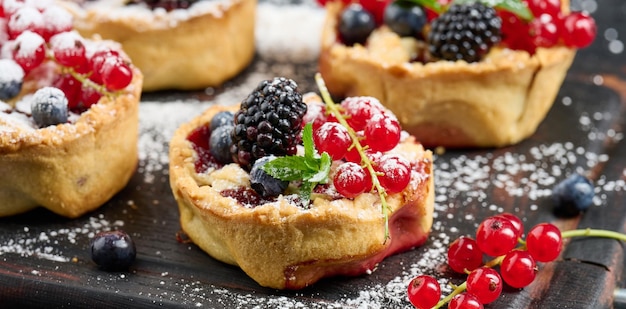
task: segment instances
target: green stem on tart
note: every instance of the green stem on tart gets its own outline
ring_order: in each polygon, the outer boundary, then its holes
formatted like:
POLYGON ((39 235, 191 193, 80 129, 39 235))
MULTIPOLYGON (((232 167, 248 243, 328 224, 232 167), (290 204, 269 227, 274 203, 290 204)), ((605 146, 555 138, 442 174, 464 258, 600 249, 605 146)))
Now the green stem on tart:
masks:
POLYGON ((340 107, 334 103, 322 77, 320 73, 316 73, 315 79, 328 112, 335 116, 338 122, 346 128, 353 142, 351 147, 356 148, 360 156, 361 161, 371 176, 373 186, 379 194, 381 201, 381 206, 385 224, 385 242, 389 237, 389 208, 386 201, 386 191, 382 186, 378 178, 378 173, 374 170, 372 162, 366 155, 365 152, 366 148, 362 146, 356 133, 347 122, 340 110, 340 107))

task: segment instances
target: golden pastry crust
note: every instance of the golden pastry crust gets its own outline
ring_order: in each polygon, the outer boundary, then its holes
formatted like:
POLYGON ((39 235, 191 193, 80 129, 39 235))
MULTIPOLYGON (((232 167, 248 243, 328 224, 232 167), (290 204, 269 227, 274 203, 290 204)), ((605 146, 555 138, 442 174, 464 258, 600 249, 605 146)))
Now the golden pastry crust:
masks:
POLYGON ((10 118, 0 118, 0 173, 4 176, 0 177, 0 217, 22 213, 37 207, 41 206, 65 217, 74 218, 99 207, 125 186, 134 172, 138 161, 138 113, 142 82, 143 78, 140 71, 133 67, 133 82, 115 98, 103 96, 99 102, 86 111, 73 123, 60 124, 39 129, 26 128, 10 121, 10 118))
POLYGON ((331 200, 320 195, 313 199, 311 209, 303 209, 289 202, 287 198, 253 207, 246 207, 233 198, 222 196, 219 191, 229 188, 249 185, 249 175, 236 164, 229 164, 219 169, 200 174, 195 171, 194 163, 199 159, 188 138, 193 131, 207 124, 217 112, 232 107, 214 106, 193 120, 179 127, 170 143, 170 183, 179 207, 182 228, 192 241, 214 258, 229 264, 237 265, 260 285, 280 289, 300 289, 312 284, 322 278, 335 275, 358 275, 372 270, 386 256, 406 250, 426 242, 433 220, 434 188, 431 152, 424 149, 410 137, 401 143, 395 150, 422 168, 419 172, 413 171, 411 184, 402 192, 388 196, 387 201, 390 207, 390 239, 385 242, 384 218, 381 212, 380 199, 377 194, 365 193, 353 199, 341 199, 331 200))
POLYGON ((384 26, 377 29, 370 37, 366 46, 356 45, 352 47, 345 46, 337 41, 337 22, 342 6, 338 3, 329 3, 323 31, 319 68, 332 94, 338 96, 350 96, 365 95, 379 98, 384 105, 395 113, 405 129, 426 146, 469 147, 497 147, 514 144, 532 135, 551 107, 575 55, 575 50, 566 47, 538 48, 536 54, 531 56, 527 52, 496 48, 482 61, 475 63, 468 63, 464 61, 409 62, 411 55, 406 47, 407 41, 400 38, 384 26))
POLYGON ((91 37, 95 35, 121 43, 125 52, 129 55, 133 62, 144 74, 143 91, 171 89, 191 90, 220 85, 240 72, 251 62, 255 52, 254 35, 256 0, 229 0, 227 1, 209 1, 196 3, 205 6, 211 4, 209 8, 178 10, 156 13, 145 8, 124 7, 122 3, 85 7, 65 0, 64 5, 74 16, 74 27, 85 37, 91 37))

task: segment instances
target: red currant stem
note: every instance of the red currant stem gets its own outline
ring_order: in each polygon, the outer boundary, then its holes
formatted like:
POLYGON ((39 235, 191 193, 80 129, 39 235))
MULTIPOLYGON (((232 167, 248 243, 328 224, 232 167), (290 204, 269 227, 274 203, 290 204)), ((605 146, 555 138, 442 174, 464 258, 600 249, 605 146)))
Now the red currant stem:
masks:
POLYGON ((89 79, 87 74, 81 74, 75 71, 73 68, 61 65, 52 54, 48 54, 49 58, 57 64, 61 68, 62 72, 69 74, 77 80, 83 85, 92 88, 101 94, 110 97, 115 96, 116 92, 112 92, 108 90, 105 86, 98 84, 89 79))
MULTIPOLYGON (((436 309, 440 308, 446 304, 455 296, 465 291, 467 286, 467 280, 460 285, 459 286, 455 286, 453 292, 448 295, 437 303, 435 307, 432 308, 436 309)), ((484 266, 492 268, 501 264, 505 256, 506 255, 502 255, 502 256, 497 257, 485 263, 484 266)))
POLYGON ((453 297, 464 292, 465 291, 467 286, 467 282, 463 282, 460 286, 455 286, 454 290, 448 295, 437 303, 432 309, 436 309, 440 308, 445 305, 452 300, 453 297))
POLYGON ((562 238, 583 237, 583 236, 592 237, 597 237, 610 238, 623 241, 626 241, 626 234, 616 232, 607 230, 595 229, 591 229, 582 229, 563 231, 561 234, 562 238))
POLYGON ((350 126, 345 119, 345 118, 341 113, 338 105, 334 103, 322 77, 320 73, 316 73, 315 78, 317 84, 324 102, 326 103, 327 109, 334 115, 338 122, 346 128, 353 142, 352 146, 356 148, 360 156, 362 161, 369 172, 371 176, 373 185, 378 192, 381 200, 381 206, 385 224, 385 242, 390 238, 389 231, 389 208, 386 202, 386 192, 380 183, 376 172, 373 167, 371 160, 365 155, 365 148, 360 143, 357 134, 350 126))
MULTIPOLYGON (((618 240, 622 241, 626 241, 626 234, 621 233, 607 230, 597 229, 584 229, 570 230, 561 232, 561 238, 586 237, 596 237, 609 238, 618 240)), ((437 309, 440 308, 446 304, 456 295, 461 293, 466 290, 466 281, 462 285, 456 286, 452 293, 440 301, 433 309, 437 309)), ((489 267, 493 267, 497 266, 501 264, 505 256, 503 255, 486 262, 484 266, 489 267)), ((526 243, 523 239, 519 238, 519 242, 522 246, 522 248, 525 247, 526 243)))

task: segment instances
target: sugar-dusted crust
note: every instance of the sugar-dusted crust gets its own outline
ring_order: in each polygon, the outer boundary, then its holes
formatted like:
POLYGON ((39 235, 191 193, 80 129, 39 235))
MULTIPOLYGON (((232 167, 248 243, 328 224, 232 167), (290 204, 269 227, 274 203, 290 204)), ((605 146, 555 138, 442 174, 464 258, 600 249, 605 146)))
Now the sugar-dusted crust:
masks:
POLYGON ((99 207, 127 184, 137 165, 138 117, 139 101, 143 76, 135 67, 133 82, 118 96, 113 99, 106 96, 79 117, 76 122, 37 129, 22 127, 0 117, 0 199, 0 217, 22 213, 37 207, 41 206, 65 217, 74 218, 99 207))
POLYGON ((249 186, 249 175, 236 164, 230 164, 207 174, 197 174, 194 167, 198 155, 187 138, 195 129, 206 125, 216 112, 231 107, 213 106, 193 120, 180 126, 170 143, 170 183, 179 207, 182 228, 194 243, 213 257, 226 263, 237 265, 260 285, 280 289, 301 289, 324 277, 336 275, 358 275, 372 270, 386 256, 412 248, 425 242, 432 224, 434 199, 432 155, 410 137, 395 149, 421 167, 421 172, 413 171, 411 184, 403 192, 388 196, 388 202, 391 209, 390 222, 390 240, 384 241, 384 221, 381 210, 378 194, 362 194, 353 200, 347 199, 330 200, 320 197, 315 198, 310 209, 301 209, 284 199, 252 208, 241 205, 235 199, 221 195, 219 190, 240 186, 249 186))
POLYGON ((575 55, 575 50, 563 47, 539 48, 533 57, 526 52, 495 48, 483 61, 475 63, 440 61, 425 63, 409 62, 410 56, 403 44, 407 43, 384 26, 371 35, 366 47, 359 45, 348 47, 337 41, 337 17, 342 7, 337 3, 329 3, 327 7, 327 17, 324 25, 319 63, 320 71, 333 95, 340 96, 368 95, 376 97, 397 115, 404 128, 426 146, 469 147, 505 146, 516 143, 532 135, 551 107, 575 55))
POLYGON ((64 5, 75 16, 74 27, 85 37, 96 35, 121 43, 125 52, 129 55, 133 62, 144 74, 143 91, 170 89, 190 90, 220 85, 240 72, 251 62, 254 54, 254 29, 257 0, 226 0, 202 1, 185 10, 175 10, 168 13, 161 10, 157 13, 137 6, 125 6, 119 1, 109 0, 83 6, 64 0, 64 5))

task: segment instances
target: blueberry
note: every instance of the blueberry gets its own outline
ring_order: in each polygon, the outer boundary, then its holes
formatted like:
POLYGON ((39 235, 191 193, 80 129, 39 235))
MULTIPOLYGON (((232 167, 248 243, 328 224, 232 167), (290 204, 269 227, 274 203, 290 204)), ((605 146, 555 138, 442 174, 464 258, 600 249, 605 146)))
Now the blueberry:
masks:
POLYGON ((8 100, 13 98, 18 95, 22 88, 23 80, 25 74, 21 66, 17 64, 14 60, 10 59, 0 59, 0 100, 8 100))
POLYGON ((375 21, 373 15, 362 7, 360 4, 353 3, 344 9, 341 14, 338 28, 341 39, 345 45, 351 46, 357 43, 364 44, 370 34, 376 27, 375 21))
POLYGON ((578 215, 578 214, 587 210, 591 206, 594 195, 594 188, 592 182, 585 176, 578 174, 573 174, 556 185, 555 185, 552 191, 552 195, 555 205, 555 213, 560 216, 569 217, 578 215))
POLYGON ((209 147, 211 155, 220 163, 227 164, 232 162, 232 157, 230 153, 230 148, 232 144, 232 133, 234 129, 234 125, 223 125, 218 127, 214 130, 211 133, 209 141, 209 147))
POLYGON ((216 130, 219 127, 223 125, 234 125, 234 115, 232 112, 228 111, 222 111, 215 114, 210 123, 210 128, 212 132, 216 130))
POLYGON ((275 178, 266 173, 261 167, 270 161, 277 157, 271 156, 266 156, 259 159, 255 162, 250 172, 250 178, 251 186, 257 193, 263 197, 274 197, 279 195, 283 193, 287 187, 289 183, 288 181, 283 181, 275 178))
POLYGON ((40 128, 67 122, 68 120, 68 101, 64 93, 60 89, 53 87, 45 87, 36 91, 32 98, 31 109, 32 116, 35 122, 40 128))
POLYGON ((136 247, 129 235, 122 231, 109 231, 96 234, 91 243, 91 256, 93 261, 102 269, 110 271, 116 271, 125 270, 129 268, 135 260, 136 256, 136 247))
POLYGON ((422 31, 427 22, 427 18, 424 9, 420 6, 396 1, 392 1, 389 5, 386 6, 384 13, 384 23, 393 31, 401 37, 413 37, 423 39, 422 31))

